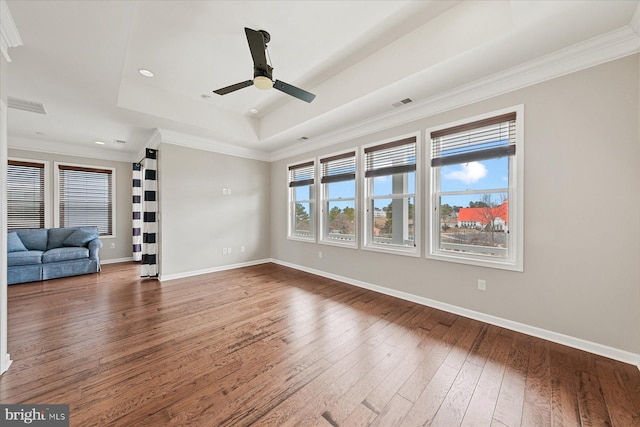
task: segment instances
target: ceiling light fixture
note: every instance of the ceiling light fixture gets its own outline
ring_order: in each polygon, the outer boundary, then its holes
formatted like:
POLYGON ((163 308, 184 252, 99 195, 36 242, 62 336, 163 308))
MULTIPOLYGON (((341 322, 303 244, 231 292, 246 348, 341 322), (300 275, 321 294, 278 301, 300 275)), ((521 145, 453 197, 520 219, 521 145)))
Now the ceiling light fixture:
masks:
POLYGON ((253 82, 256 87, 263 90, 267 90, 272 88, 273 86, 273 81, 269 78, 268 77, 259 75, 254 78, 253 82))
POLYGON ((97 140, 93 142, 96 144, 101 145, 105 145, 105 142, 97 140))
POLYGON ((252 108, 248 111, 253 114, 256 114, 260 111, 256 108, 252 108))
POLYGON ((153 77, 154 75, 155 74, 151 71, 146 69, 139 69, 138 71, 142 76, 149 77, 153 77))

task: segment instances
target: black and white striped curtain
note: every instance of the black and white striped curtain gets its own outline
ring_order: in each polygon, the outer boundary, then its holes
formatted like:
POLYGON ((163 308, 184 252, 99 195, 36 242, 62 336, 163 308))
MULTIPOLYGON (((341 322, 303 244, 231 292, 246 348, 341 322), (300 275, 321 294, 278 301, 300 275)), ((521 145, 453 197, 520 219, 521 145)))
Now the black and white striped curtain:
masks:
POLYGON ((157 237, 158 233, 157 212, 157 150, 151 149, 146 149, 145 157, 141 163, 133 163, 132 176, 132 217, 133 261, 141 261, 141 277, 158 277, 157 252, 157 237))
POLYGON ((153 149, 146 149, 144 164, 143 201, 142 254, 141 277, 158 277, 157 251, 157 237, 158 233, 157 210, 157 150, 153 149))
POLYGON ((142 261, 142 181, 142 167, 141 163, 133 163, 133 169, 132 174, 133 178, 132 195, 132 221, 133 253, 133 261, 142 261))

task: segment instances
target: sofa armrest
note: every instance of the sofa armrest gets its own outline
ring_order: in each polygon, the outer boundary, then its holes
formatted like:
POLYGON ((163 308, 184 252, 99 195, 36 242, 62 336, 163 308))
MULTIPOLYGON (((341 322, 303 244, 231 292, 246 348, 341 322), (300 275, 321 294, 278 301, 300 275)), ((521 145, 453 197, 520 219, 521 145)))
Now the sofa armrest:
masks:
POLYGON ((102 241, 98 238, 96 238, 88 243, 89 254, 89 258, 92 259, 99 261, 99 250, 103 245, 102 241))

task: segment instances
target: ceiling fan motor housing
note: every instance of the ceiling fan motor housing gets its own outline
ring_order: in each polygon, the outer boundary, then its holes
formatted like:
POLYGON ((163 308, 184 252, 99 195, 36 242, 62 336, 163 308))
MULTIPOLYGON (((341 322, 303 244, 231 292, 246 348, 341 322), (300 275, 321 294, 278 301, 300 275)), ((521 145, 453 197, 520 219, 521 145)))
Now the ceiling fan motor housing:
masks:
POLYGON ((266 77, 271 80, 273 80, 272 75, 273 68, 271 66, 267 65, 266 64, 267 69, 263 69, 255 67, 254 70, 254 78, 261 76, 262 77, 266 77))

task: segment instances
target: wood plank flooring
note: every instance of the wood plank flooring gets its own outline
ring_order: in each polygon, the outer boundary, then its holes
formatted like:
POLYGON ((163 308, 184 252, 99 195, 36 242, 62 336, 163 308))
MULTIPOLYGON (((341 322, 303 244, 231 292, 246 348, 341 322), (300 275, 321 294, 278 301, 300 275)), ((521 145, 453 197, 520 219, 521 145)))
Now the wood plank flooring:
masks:
POLYGON ((9 286, 9 348, 14 364, 0 379, 0 403, 69 403, 71 426, 277 426, 300 425, 335 426, 640 426, 640 372, 636 367, 487 324, 273 264, 262 265, 166 282, 139 279, 136 263, 105 265, 100 274, 9 286))

